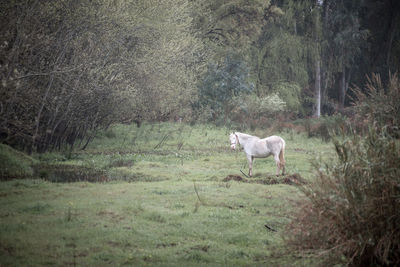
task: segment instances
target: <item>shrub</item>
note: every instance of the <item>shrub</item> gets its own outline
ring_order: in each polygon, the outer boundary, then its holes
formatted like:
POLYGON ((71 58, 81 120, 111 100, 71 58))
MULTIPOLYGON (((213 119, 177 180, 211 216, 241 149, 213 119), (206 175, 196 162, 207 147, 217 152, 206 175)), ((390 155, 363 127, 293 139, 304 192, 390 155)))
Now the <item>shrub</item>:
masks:
POLYGON ((302 113, 301 100, 301 88, 297 83, 285 82, 282 82, 275 84, 272 89, 274 92, 278 92, 279 96, 285 103, 286 109, 297 114, 302 113))
POLYGON ((400 265, 400 176, 400 143, 384 130, 378 131, 371 126, 365 138, 356 135, 340 141, 337 137, 334 142, 336 150, 337 160, 326 164, 322 169, 317 163, 318 173, 316 182, 302 188, 307 198, 302 204, 302 209, 291 224, 290 228, 295 235, 287 241, 291 247, 301 251, 311 250, 325 255, 330 264, 341 263, 363 266, 378 265, 400 265))
POLYGON ((249 96, 246 98, 249 112, 253 117, 261 116, 265 116, 275 114, 280 111, 284 111, 286 107, 286 103, 276 94, 272 94, 264 97, 256 97, 255 95, 249 96))
POLYGON ((346 133, 350 132, 350 126, 347 121, 346 117, 339 114, 331 116, 322 116, 318 119, 314 118, 308 119, 303 120, 303 124, 309 138, 312 137, 318 137, 326 141, 331 140, 331 135, 338 132, 342 133, 346 133))

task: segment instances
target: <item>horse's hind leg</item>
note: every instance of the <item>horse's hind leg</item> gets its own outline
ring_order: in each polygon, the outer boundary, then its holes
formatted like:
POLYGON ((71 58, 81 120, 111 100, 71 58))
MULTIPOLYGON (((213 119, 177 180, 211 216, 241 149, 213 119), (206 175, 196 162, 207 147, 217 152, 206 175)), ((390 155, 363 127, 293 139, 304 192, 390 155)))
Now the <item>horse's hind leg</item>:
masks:
POLYGON ((246 154, 249 166, 249 177, 252 177, 252 173, 253 161, 254 156, 253 158, 253 156, 249 155, 246 154))
POLYGON ((277 176, 279 176, 280 168, 281 170, 281 165, 280 160, 278 155, 274 155, 274 159, 276 163, 277 168, 276 173, 277 176))
POLYGON ((279 170, 282 169, 282 176, 286 175, 285 174, 285 161, 280 161, 278 166, 277 175, 279 175, 279 170))

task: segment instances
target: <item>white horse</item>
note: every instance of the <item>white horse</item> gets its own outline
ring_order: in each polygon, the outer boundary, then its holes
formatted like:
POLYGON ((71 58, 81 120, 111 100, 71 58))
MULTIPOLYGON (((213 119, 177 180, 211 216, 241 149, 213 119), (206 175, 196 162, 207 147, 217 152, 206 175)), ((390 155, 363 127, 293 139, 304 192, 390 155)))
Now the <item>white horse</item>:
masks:
POLYGON ((282 175, 286 174, 285 173, 285 161, 284 157, 285 143, 284 139, 278 136, 272 136, 262 139, 258 137, 238 132, 235 132, 230 134, 231 149, 235 150, 237 145, 241 145, 244 149, 248 161, 249 167, 249 176, 252 177, 252 170, 253 162, 254 158, 264 158, 273 155, 276 163, 277 167, 276 175, 279 175, 280 170, 282 169, 282 175))

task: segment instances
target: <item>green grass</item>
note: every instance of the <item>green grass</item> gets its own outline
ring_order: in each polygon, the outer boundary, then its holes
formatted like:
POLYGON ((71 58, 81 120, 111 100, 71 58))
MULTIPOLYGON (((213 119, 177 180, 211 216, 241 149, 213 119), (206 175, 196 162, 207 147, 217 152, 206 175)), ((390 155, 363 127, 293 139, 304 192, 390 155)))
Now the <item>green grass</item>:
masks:
MULTIPOLYGON (((296 202, 301 196, 298 189, 294 186, 284 184, 270 185, 222 181, 228 174, 242 175, 240 171, 248 172, 244 152, 232 152, 229 148, 228 129, 205 125, 190 126, 185 124, 162 123, 158 124, 144 124, 140 129, 133 126, 117 126, 99 135, 85 151, 77 151, 68 157, 52 153, 40 155, 42 164, 61 167, 79 166, 79 170, 88 171, 87 177, 100 174, 91 170, 100 170, 108 182, 94 183, 85 182, 67 183, 54 183, 43 180, 22 179, 0 183, 0 265, 10 266, 72 265, 95 266, 111 265, 158 266, 258 266, 308 266, 315 263, 309 258, 299 258, 286 250, 283 240, 287 232, 285 228, 290 221, 292 212, 296 207, 296 202), (275 230, 268 230, 265 225, 275 230)), ((286 159, 288 173, 297 173, 311 182, 312 176, 310 160, 319 157, 326 158, 331 155, 331 145, 316 139, 307 139, 303 134, 281 133, 287 144, 286 159)), ((273 158, 256 159, 254 167, 255 179, 261 179, 276 172, 273 158)), ((273 134, 259 130, 252 133, 261 136, 273 134)))

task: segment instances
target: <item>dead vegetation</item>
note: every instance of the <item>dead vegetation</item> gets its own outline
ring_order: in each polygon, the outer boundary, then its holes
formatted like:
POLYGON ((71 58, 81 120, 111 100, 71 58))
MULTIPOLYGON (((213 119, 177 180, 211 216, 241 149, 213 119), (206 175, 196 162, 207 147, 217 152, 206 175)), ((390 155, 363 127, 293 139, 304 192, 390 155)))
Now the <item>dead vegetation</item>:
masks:
POLYGON ((300 208, 292 222, 287 228, 292 232, 287 243, 289 247, 302 253, 316 253, 326 260, 326 265, 375 266, 400 266, 400 173, 399 164, 400 160, 399 125, 400 82, 397 75, 391 76, 389 84, 385 86, 377 75, 373 75, 366 86, 368 93, 364 93, 359 89, 355 89, 355 109, 357 118, 365 118, 365 125, 358 129, 358 125, 352 132, 334 138, 334 142, 337 160, 327 162, 322 166, 315 164, 317 171, 315 182, 300 188, 307 197, 300 204, 300 208))

